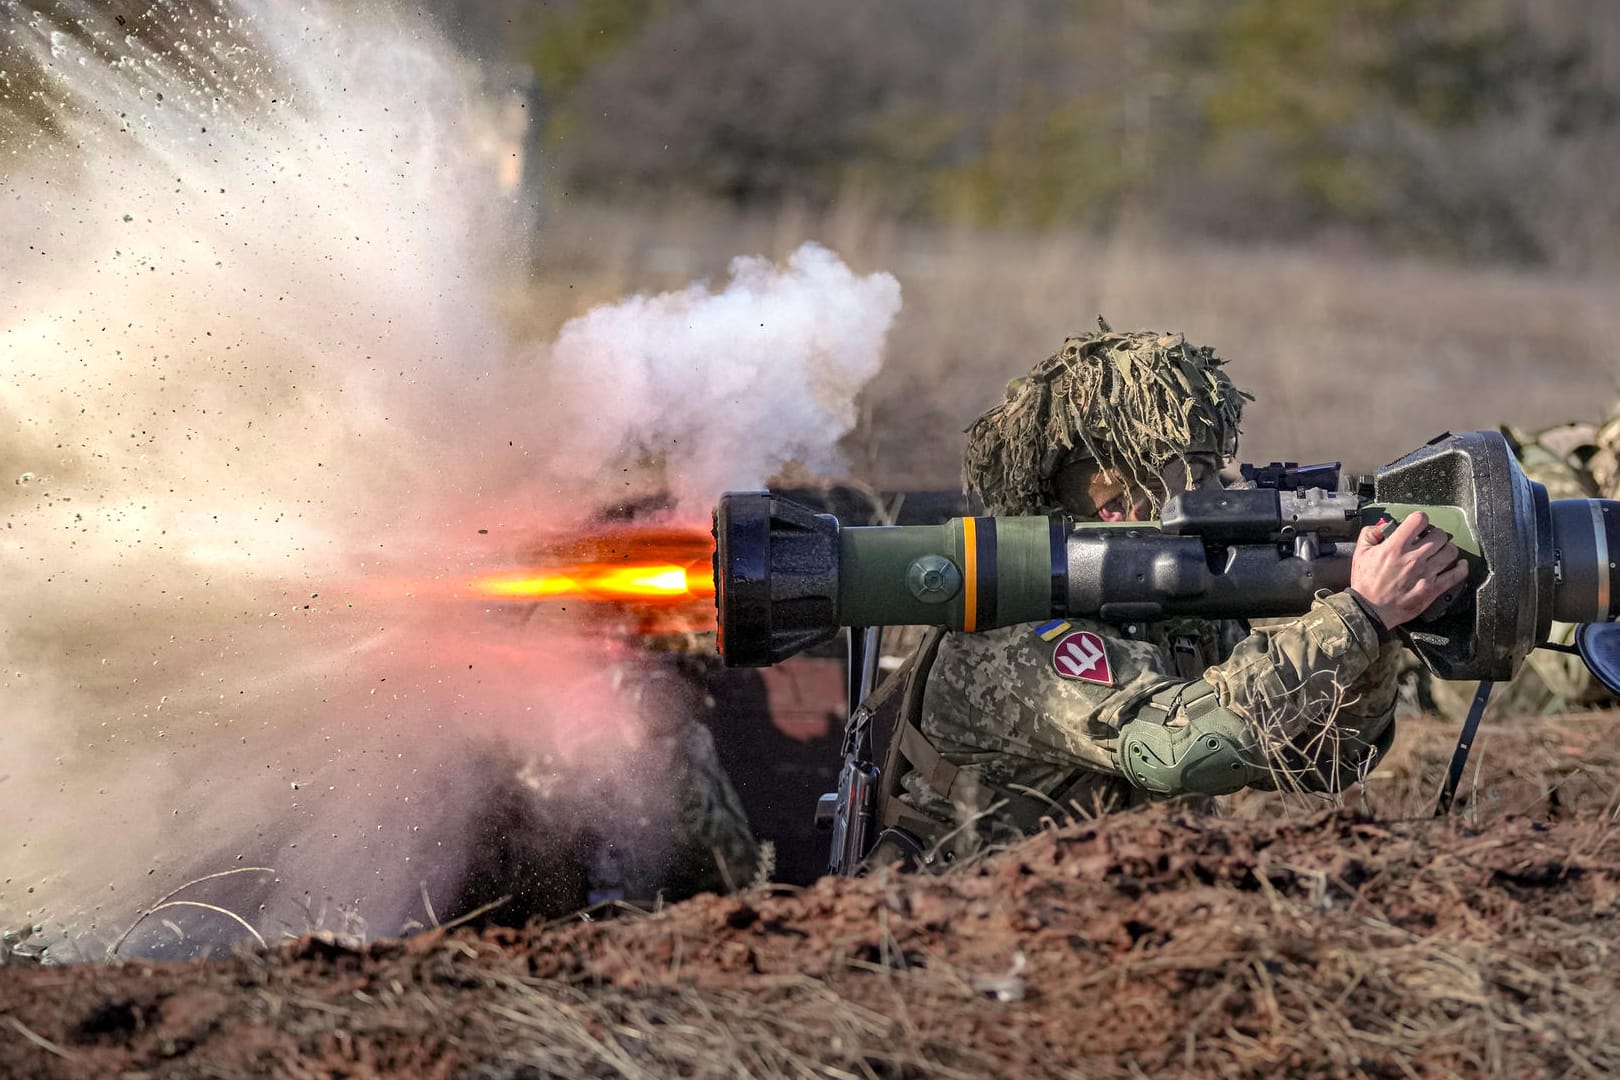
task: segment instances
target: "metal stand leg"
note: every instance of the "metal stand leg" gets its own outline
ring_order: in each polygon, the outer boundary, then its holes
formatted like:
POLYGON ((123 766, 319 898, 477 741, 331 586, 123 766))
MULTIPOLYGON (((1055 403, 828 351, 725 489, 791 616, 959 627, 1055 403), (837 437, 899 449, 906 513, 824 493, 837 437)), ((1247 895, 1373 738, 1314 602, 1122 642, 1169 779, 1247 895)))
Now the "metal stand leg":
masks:
POLYGON ((1443 817, 1448 815, 1468 759, 1477 730, 1495 683, 1488 681, 1481 681, 1461 731, 1436 807, 1435 817, 1443 817))

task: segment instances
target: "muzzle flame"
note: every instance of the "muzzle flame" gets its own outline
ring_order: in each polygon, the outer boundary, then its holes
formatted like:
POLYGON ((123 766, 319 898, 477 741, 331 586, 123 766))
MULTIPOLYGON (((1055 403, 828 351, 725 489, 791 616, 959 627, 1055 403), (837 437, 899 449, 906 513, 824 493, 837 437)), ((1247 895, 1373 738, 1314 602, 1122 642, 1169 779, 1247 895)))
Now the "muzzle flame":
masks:
POLYGON ((627 623, 640 633, 676 633, 714 630, 712 560, 714 541, 708 530, 625 524, 587 534, 539 543, 524 553, 520 568, 484 576, 471 583, 475 595, 505 603, 542 605, 551 611, 569 610, 627 623))
POLYGON ((584 601, 601 600, 607 601, 663 598, 681 599, 713 594, 712 578, 693 581, 687 568, 670 565, 645 565, 615 566, 600 564, 586 564, 536 572, 488 576, 475 584, 479 592, 490 597, 517 600, 534 600, 556 597, 573 597, 584 601))

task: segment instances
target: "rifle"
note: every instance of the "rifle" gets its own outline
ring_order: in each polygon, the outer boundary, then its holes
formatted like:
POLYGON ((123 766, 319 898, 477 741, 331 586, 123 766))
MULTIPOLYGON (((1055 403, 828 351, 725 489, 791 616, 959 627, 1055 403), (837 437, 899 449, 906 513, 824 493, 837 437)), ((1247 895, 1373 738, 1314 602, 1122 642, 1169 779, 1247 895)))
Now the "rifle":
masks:
MULTIPOLYGON (((1157 522, 1078 523, 1061 517, 963 517, 933 526, 841 527, 839 521, 763 492, 727 492, 715 510, 715 578, 721 654, 728 666, 764 666, 828 639, 844 626, 926 625, 973 631, 1078 615, 1126 625, 1177 615, 1238 618, 1296 615, 1308 610, 1317 591, 1346 588, 1355 540, 1363 526, 1421 511, 1452 536, 1470 570, 1464 585, 1397 632, 1429 670, 1440 678, 1481 680, 1473 725, 1491 682, 1511 678, 1532 648, 1545 644, 1552 621, 1583 624, 1575 639, 1583 659, 1605 685, 1620 694, 1620 591, 1611 582, 1620 554, 1620 502, 1590 499, 1550 500, 1544 487, 1527 479, 1500 432, 1444 434, 1341 492, 1338 466, 1246 466, 1250 488, 1187 491, 1167 501, 1157 522)), ((1468 724, 1447 787, 1452 790, 1472 731, 1468 724)), ((853 804, 841 811, 852 821, 864 811, 853 804)), ((877 787, 849 784, 851 795, 877 787)))
POLYGON ((830 832, 828 873, 839 876, 854 876, 871 845, 880 772, 875 756, 870 711, 862 706, 874 687, 881 640, 881 627, 848 628, 848 676, 849 688, 844 737, 840 752, 843 760, 837 791, 820 796, 815 811, 816 827, 830 832))

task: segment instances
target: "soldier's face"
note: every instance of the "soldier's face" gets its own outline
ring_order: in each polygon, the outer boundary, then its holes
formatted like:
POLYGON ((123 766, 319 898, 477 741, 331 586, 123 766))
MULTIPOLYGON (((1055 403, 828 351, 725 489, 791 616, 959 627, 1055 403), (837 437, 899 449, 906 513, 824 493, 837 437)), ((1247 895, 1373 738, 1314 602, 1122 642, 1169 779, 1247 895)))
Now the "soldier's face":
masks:
POLYGON ((1189 489, 1218 485, 1218 462, 1212 455, 1194 454, 1186 458, 1173 460, 1156 477, 1128 478, 1092 466, 1057 476, 1058 494, 1065 510, 1077 517, 1106 521, 1146 521, 1152 518, 1157 507, 1173 496, 1189 489))

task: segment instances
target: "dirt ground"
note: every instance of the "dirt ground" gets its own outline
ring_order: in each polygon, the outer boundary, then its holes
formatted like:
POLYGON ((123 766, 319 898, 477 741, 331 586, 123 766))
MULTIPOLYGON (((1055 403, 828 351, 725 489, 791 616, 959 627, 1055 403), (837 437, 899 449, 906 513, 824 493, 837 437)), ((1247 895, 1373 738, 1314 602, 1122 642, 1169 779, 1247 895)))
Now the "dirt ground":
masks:
POLYGON ((1248 797, 1217 819, 1166 807, 1053 830, 944 877, 881 877, 699 898, 652 913, 603 913, 521 930, 455 928, 358 948, 318 937, 198 963, 6 967, 0 974, 0 1075, 22 1077, 265 1077, 1058 1076, 1338 1077, 1611 1075, 1620 1068, 1619 847, 1614 821, 1620 770, 1608 748, 1619 713, 1490 724, 1454 817, 1436 822, 1423 811, 1449 750, 1449 723, 1412 721, 1383 781, 1360 806, 1322 809, 1248 797))

